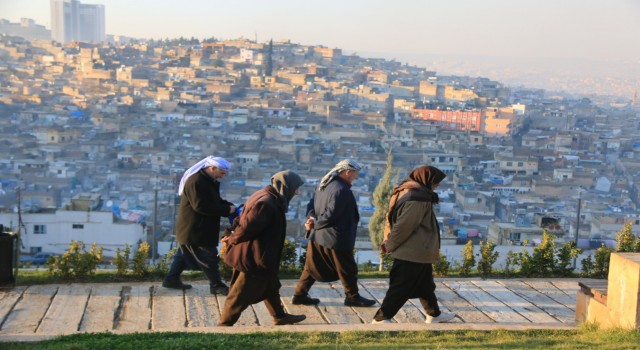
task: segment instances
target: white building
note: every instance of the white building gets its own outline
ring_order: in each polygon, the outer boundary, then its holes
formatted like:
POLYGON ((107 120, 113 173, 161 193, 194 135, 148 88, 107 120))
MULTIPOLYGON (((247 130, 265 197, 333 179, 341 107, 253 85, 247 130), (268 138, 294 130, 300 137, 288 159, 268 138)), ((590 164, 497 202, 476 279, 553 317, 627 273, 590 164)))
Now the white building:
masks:
MULTIPOLYGON (((21 215, 24 226, 20 228, 20 249, 22 253, 33 254, 40 252, 51 252, 57 254, 61 254, 67 251, 72 241, 80 241, 84 243, 87 251, 94 242, 104 248, 103 255, 107 257, 114 257, 117 249, 124 249, 127 244, 133 247, 137 247, 138 243, 147 240, 143 224, 139 223, 116 220, 111 212, 57 210, 57 211, 33 213, 22 213, 21 215)), ((17 231, 19 220, 18 213, 0 213, 0 223, 6 226, 14 228, 13 231, 17 231)))
POLYGON ((96 42, 104 41, 106 39, 105 28, 105 10, 104 5, 98 5, 82 4, 77 0, 51 0, 50 4, 51 12, 51 36, 53 40, 62 43, 66 43, 70 41, 96 42))

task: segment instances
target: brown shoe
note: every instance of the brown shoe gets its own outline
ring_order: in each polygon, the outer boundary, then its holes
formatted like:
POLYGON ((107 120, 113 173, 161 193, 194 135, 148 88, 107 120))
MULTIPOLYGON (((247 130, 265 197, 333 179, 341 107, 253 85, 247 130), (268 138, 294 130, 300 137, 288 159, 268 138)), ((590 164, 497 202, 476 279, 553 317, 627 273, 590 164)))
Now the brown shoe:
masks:
POLYGON ((285 313, 282 317, 274 318, 273 320, 273 324, 276 325, 285 325, 294 324, 302 321, 306 319, 306 315, 294 315, 285 313))

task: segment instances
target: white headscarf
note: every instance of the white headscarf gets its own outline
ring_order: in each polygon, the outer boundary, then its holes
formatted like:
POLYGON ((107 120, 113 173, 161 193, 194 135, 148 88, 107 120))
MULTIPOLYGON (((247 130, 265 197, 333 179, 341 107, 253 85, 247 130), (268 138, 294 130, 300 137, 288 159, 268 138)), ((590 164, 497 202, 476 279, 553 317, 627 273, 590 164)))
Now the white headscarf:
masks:
POLYGON ((359 171, 363 168, 360 164, 353 160, 345 159, 336 164, 333 169, 332 169, 322 178, 318 188, 319 190, 323 190, 335 177, 337 177, 340 172, 347 170, 359 171))
POLYGON ((231 170, 231 165, 228 161, 221 157, 208 156, 197 163, 191 167, 187 170, 185 172, 180 182, 179 187, 178 195, 183 194, 184 186, 189 177, 190 177, 199 171, 204 168, 211 167, 215 167, 222 170, 227 171, 231 170))

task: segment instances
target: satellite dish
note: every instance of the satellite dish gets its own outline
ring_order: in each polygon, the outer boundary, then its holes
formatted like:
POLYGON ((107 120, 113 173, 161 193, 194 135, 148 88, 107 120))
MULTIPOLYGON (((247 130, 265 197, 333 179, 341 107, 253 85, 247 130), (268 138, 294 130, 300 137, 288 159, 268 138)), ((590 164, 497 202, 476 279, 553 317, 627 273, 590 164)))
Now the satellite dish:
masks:
POLYGON ((111 200, 109 200, 106 202, 106 206, 108 207, 112 207, 113 203, 111 200))

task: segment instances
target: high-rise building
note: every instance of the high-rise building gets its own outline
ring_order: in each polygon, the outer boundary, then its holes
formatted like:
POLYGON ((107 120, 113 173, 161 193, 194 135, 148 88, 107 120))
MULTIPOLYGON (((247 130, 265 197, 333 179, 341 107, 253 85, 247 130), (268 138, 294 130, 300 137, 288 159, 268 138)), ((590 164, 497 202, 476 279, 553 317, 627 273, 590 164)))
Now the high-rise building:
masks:
POLYGON ((59 42, 64 43, 71 41, 93 42, 97 42, 105 40, 105 14, 104 5, 81 4, 78 0, 51 0, 51 19, 52 27, 51 31, 52 39, 59 42))

